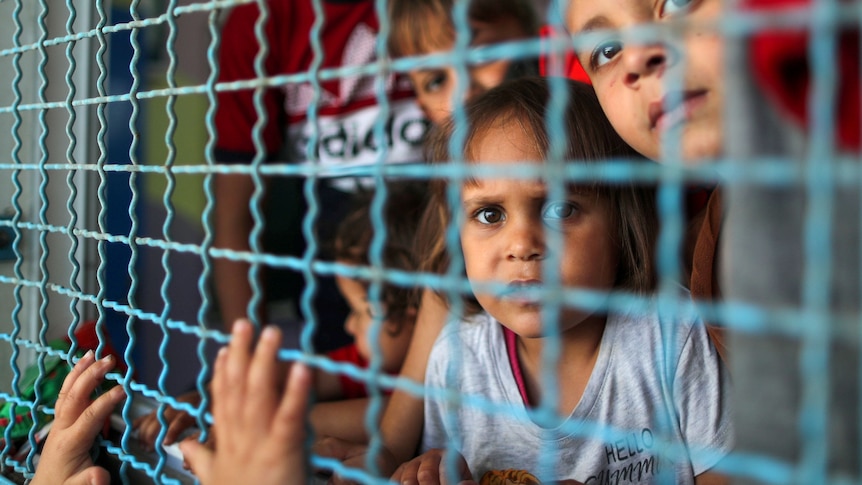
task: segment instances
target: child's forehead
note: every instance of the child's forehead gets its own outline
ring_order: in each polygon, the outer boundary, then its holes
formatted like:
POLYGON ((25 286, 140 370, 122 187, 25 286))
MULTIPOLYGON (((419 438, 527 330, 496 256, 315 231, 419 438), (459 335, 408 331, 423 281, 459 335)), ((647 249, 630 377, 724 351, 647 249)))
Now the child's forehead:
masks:
MULTIPOLYGON (((520 186, 519 190, 532 193, 533 196, 543 199, 547 197, 551 189, 552 184, 557 184, 559 181, 540 178, 531 179, 519 178, 503 178, 490 176, 485 178, 479 177, 469 177, 464 179, 462 186, 462 192, 466 190, 474 193, 471 195, 479 195, 474 192, 489 188, 493 188, 495 182, 504 181, 517 181, 520 186)), ((572 181, 564 182, 563 183, 563 189, 567 197, 576 196, 595 196, 598 192, 597 186, 593 183, 572 181)))
POLYGON ((656 12, 663 0, 604 0, 600 1, 588 0, 571 0, 565 13, 566 25, 570 32, 574 33, 621 27, 626 24, 650 21, 656 18, 656 12))
MULTIPOLYGON (((447 51, 452 49, 454 45, 454 33, 445 28, 435 29, 424 29, 416 29, 405 35, 413 37, 403 44, 402 51, 402 56, 415 56, 447 51)), ((428 71, 434 69, 424 69, 428 71)))

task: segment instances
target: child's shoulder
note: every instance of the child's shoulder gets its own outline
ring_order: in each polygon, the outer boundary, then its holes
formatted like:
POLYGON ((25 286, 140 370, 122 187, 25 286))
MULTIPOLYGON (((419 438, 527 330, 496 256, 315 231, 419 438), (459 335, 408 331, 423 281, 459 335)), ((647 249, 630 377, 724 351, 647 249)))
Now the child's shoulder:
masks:
POLYGON ((708 340, 705 326, 697 314, 690 297, 688 290, 681 286, 676 286, 673 290, 645 297, 635 297, 612 313, 608 320, 609 327, 617 345, 625 346, 630 343, 633 351, 639 349, 654 353, 657 348, 673 352, 674 348, 678 351, 690 343, 691 339, 708 340), (643 345, 649 341, 652 345, 643 345))
POLYGON ((432 353, 441 353, 448 354, 458 349, 475 351, 483 347, 482 343, 490 343, 497 339, 502 340, 502 331, 498 322, 485 312, 480 313, 466 317, 459 321, 451 321, 442 329, 433 346, 432 353))
POLYGON ((471 316, 465 317, 458 321, 457 320, 451 321, 444 327, 437 339, 437 343, 450 340, 454 340, 471 341, 492 335, 498 330, 499 324, 487 313, 483 311, 471 316))

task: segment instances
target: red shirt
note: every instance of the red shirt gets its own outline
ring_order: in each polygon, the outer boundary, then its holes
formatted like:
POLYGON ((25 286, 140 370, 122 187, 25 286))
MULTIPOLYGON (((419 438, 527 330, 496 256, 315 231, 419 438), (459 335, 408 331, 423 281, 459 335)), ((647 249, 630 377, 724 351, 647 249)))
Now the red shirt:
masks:
MULTIPOLYGON (((362 369, 367 368, 368 363, 359 353, 355 344, 351 344, 327 353, 327 357, 336 362, 345 363, 351 363, 362 369)), ((339 373, 339 379, 341 384, 344 399, 351 399, 368 397, 367 389, 364 383, 357 381, 350 377, 339 373)), ((382 392, 386 395, 391 394, 391 390, 385 390, 382 392)))

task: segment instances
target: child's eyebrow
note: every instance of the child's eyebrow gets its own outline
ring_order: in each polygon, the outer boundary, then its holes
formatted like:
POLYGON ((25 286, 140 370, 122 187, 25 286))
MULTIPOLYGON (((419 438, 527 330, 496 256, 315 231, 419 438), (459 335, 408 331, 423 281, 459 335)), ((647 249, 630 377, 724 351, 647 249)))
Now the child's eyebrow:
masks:
POLYGON ((611 23, 607 17, 603 15, 596 15, 588 20, 581 28, 576 31, 579 32, 584 33, 589 32, 596 30, 607 29, 612 27, 611 23))

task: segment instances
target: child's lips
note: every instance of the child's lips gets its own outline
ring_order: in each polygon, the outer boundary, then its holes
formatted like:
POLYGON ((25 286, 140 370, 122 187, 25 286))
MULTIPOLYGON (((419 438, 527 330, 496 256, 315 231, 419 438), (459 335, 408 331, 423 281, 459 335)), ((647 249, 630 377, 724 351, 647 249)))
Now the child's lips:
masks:
POLYGON ((651 131, 657 129, 662 132, 673 126, 681 123, 688 119, 692 114, 694 110, 701 106, 705 102, 707 90, 688 90, 674 97, 677 104, 668 106, 667 103, 670 96, 666 96, 661 100, 650 104, 648 110, 651 131))
POLYGON ((505 295, 506 299, 523 304, 537 304, 540 300, 539 296, 536 294, 536 290, 541 289, 542 281, 537 279, 530 279, 528 280, 516 280, 509 283, 508 290, 505 295))

